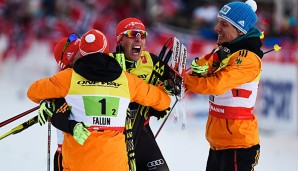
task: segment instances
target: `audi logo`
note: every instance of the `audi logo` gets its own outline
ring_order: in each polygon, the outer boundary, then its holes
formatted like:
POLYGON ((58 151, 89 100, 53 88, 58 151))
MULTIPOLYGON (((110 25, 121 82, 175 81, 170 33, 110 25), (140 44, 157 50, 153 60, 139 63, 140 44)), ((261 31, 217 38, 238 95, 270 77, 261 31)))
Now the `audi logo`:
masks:
POLYGON ((157 159, 159 160, 152 161, 147 163, 147 167, 150 167, 148 168, 153 167, 164 164, 164 160, 162 159, 157 159))

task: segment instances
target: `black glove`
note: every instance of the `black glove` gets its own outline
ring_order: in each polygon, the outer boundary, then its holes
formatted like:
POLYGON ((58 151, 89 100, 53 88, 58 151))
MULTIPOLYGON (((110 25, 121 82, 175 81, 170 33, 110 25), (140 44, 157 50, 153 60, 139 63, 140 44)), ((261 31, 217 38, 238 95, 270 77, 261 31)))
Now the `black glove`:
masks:
POLYGON ((171 96, 179 95, 181 92, 181 87, 179 85, 175 85, 175 83, 171 80, 165 80, 164 83, 164 88, 167 93, 171 96))
POLYGON ((162 111, 158 111, 151 107, 150 107, 148 112, 150 116, 155 116, 158 120, 161 119, 165 118, 169 113, 169 112, 171 108, 170 107, 162 111))

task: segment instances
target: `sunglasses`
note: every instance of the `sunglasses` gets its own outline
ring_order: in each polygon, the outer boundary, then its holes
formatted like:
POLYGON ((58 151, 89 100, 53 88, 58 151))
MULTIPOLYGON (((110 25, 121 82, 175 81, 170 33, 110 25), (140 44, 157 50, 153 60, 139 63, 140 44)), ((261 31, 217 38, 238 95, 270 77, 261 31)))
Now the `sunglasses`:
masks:
POLYGON ((80 38, 77 34, 74 33, 70 34, 70 35, 67 40, 63 48, 61 56, 60 61, 62 61, 64 53, 66 49, 69 45, 71 43, 75 41, 80 38))
POLYGON ((125 30, 122 34, 129 38, 135 39, 133 38, 140 37, 142 39, 147 39, 145 38, 149 35, 148 34, 146 31, 138 30, 127 30, 126 32, 125 30))

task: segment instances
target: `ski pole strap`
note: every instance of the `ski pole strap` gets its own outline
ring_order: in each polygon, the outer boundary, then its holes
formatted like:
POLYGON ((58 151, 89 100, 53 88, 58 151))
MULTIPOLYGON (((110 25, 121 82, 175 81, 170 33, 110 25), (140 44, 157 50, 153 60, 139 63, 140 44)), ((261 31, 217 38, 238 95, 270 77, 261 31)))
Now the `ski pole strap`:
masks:
POLYGON ((115 56, 115 58, 123 70, 126 71, 126 69, 125 58, 124 53, 116 53, 115 56))
POLYGON ((4 126, 22 117, 26 115, 31 113, 36 110, 39 109, 39 106, 37 106, 35 107, 30 109, 22 113, 15 116, 0 123, 0 129, 3 125, 4 126))
POLYGON ((38 116, 36 116, 19 125, 8 132, 1 136, 0 135, 0 140, 1 140, 6 137, 10 135, 19 133, 33 125, 38 122, 38 116))

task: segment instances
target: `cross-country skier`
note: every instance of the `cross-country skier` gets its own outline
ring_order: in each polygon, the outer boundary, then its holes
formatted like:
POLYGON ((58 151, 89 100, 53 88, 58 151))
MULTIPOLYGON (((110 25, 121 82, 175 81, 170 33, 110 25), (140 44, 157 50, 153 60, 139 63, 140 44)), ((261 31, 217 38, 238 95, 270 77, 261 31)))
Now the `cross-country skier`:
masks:
MULTIPOLYGON (((63 153, 63 164, 64 170, 79 171, 83 170, 87 171, 100 170, 128 170, 128 162, 124 135, 123 133, 125 124, 126 110, 130 102, 135 102, 147 106, 151 106, 159 111, 167 109, 170 104, 170 99, 168 95, 154 86, 147 84, 142 80, 131 74, 124 72, 116 60, 108 55, 108 43, 104 34, 97 30, 92 29, 83 35, 80 44, 80 53, 84 56, 76 61, 73 68, 68 68, 60 72, 49 78, 42 79, 33 83, 28 90, 27 95, 33 101, 38 103, 43 99, 64 98, 71 109, 71 113, 67 112, 68 107, 62 105, 55 113, 68 113, 70 116, 65 119, 63 124, 59 123, 57 126, 65 132, 62 151, 63 153)), ((55 115, 59 117, 64 115, 55 115)))
MULTIPOLYGON (((67 68, 72 68, 74 64, 74 62, 82 55, 79 53, 79 49, 80 39, 78 35, 73 33, 67 38, 63 38, 55 45, 54 50, 54 55, 55 59, 59 66, 61 70, 63 70, 67 68)), ((62 152, 62 144, 64 137, 63 132, 57 129, 57 139, 58 147, 55 153, 54 158, 54 171, 63 171, 62 161, 63 157, 62 152)), ((47 116, 45 116, 41 113, 38 115, 39 119, 39 124, 41 125, 45 124, 47 116)), ((41 112, 46 108, 45 104, 47 103, 41 103, 44 104, 40 106, 40 108, 39 112, 41 112)))
POLYGON ((193 61, 191 66, 193 73, 186 75, 186 88, 190 91, 200 94, 209 94, 209 111, 208 120, 206 126, 206 137, 210 145, 210 149, 207 164, 206 171, 225 171, 229 170, 250 171, 254 169, 258 162, 260 152, 259 137, 257 119, 253 112, 253 110, 256 100, 261 71, 261 60, 264 52, 260 49, 262 45, 260 38, 261 33, 259 29, 254 26, 257 21, 257 16, 255 12, 257 7, 256 2, 251 0, 245 2, 232 2, 227 4, 222 7, 218 14, 218 22, 214 29, 218 35, 218 47, 214 49, 211 53, 193 61))
MULTIPOLYGON (((154 65, 159 60, 157 56, 144 50, 148 33, 147 34, 145 26, 138 18, 126 18, 119 22, 116 29, 116 38, 117 44, 116 51, 112 55, 118 60, 122 60, 122 67, 128 72, 137 76, 142 79, 148 83, 150 76, 152 73, 154 65)), ((142 171, 168 171, 169 169, 165 160, 159 148, 149 124, 150 116, 154 116, 159 119, 164 117, 168 114, 168 110, 160 112, 155 110, 150 109, 148 115, 144 116, 141 116, 136 113, 139 106, 139 103, 130 103, 130 111, 133 124, 134 122, 133 131, 133 138, 135 146, 135 155, 137 170, 142 171)), ((162 80, 165 78, 161 78, 162 80)))

